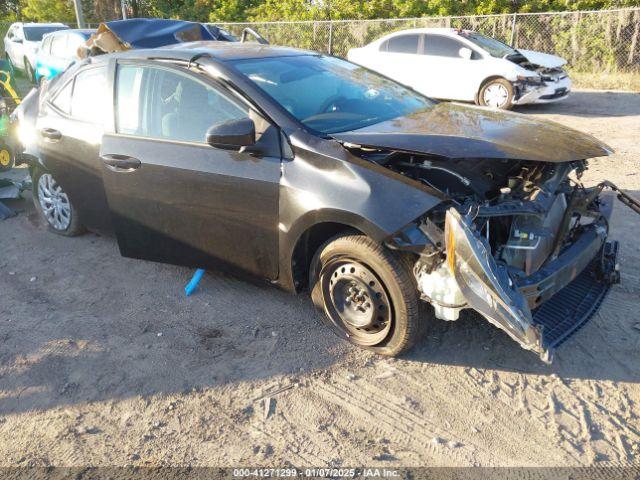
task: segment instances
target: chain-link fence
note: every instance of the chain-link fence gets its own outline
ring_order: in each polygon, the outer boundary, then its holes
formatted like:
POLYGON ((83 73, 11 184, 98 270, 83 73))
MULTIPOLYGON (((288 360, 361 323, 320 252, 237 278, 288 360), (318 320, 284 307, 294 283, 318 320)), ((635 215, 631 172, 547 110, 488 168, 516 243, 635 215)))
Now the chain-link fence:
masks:
POLYGON ((291 46, 344 56, 350 48, 363 46, 380 37, 391 32, 410 28, 443 27, 470 29, 501 40, 518 48, 534 50, 555 54, 567 59, 573 72, 602 75, 603 73, 633 76, 640 84, 640 7, 616 10, 494 15, 455 17, 425 17, 421 18, 344 21, 269 22, 263 23, 228 23, 219 25, 239 36, 245 27, 250 27, 265 37, 273 44, 291 46))
MULTIPOLYGON (((518 48, 536 50, 555 54, 567 59, 573 74, 583 74, 590 78, 606 76, 616 79, 623 78, 632 80, 622 84, 640 88, 640 7, 614 10, 493 15, 454 17, 429 17, 405 19, 314 21, 292 22, 233 23, 217 24, 239 36, 245 27, 251 27, 269 40, 271 44, 291 46, 344 56, 350 48, 363 46, 388 33, 402 29, 429 27, 449 27, 475 30, 513 45, 518 48)), ((9 24, 0 23, 0 37, 4 37, 9 24)), ((611 81, 597 86, 619 86, 619 82, 611 81)))

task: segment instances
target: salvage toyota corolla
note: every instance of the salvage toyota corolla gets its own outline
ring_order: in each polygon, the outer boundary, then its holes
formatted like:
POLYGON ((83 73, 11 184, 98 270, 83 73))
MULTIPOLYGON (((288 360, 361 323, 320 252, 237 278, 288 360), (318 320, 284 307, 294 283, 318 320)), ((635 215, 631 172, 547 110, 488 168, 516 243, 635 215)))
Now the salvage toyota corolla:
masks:
MULTIPOLYGON (((562 126, 514 114, 433 101, 382 76, 343 60, 294 49, 257 45, 202 42, 162 49, 138 50, 87 59, 50 83, 21 107, 23 139, 30 120, 36 133, 27 143, 31 155, 35 205, 54 232, 72 236, 84 230, 114 231, 123 256, 209 269, 227 268, 263 277, 291 292, 307 289, 333 329, 346 340, 385 355, 396 355, 413 345, 432 317, 456 321, 462 309, 473 309, 528 349, 549 360, 554 348, 593 315, 611 284, 617 282, 616 243, 607 241, 611 196, 600 195, 609 182, 588 189, 579 182, 589 158, 610 155, 611 149, 594 138, 562 126)), ((637 209, 638 205, 621 192, 620 197, 637 209)))

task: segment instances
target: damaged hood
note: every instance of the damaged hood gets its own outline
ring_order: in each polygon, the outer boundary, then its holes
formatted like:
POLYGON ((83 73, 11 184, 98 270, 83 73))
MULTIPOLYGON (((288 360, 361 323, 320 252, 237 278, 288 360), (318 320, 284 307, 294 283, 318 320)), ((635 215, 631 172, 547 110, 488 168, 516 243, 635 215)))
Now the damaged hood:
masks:
POLYGON ((534 51, 519 49, 518 48, 518 52, 528 59, 527 60, 533 64, 546 68, 557 68, 561 67, 568 62, 564 59, 555 55, 534 51))
POLYGON ((442 102, 424 111, 404 117, 400 117, 356 130, 332 134, 333 138, 341 142, 367 147, 441 156, 451 158, 488 158, 542 161, 559 163, 609 155, 614 152, 610 147, 591 136, 553 122, 541 120, 520 114, 442 102))

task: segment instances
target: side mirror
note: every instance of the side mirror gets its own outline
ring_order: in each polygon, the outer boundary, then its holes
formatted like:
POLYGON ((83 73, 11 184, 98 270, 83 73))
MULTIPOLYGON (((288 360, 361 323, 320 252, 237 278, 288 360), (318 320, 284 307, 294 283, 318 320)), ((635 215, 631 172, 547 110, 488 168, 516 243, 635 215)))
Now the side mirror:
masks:
POLYGON ((466 47, 461 47, 458 52, 460 57, 464 59, 469 60, 472 58, 472 54, 473 54, 472 50, 466 47))
POLYGON ((248 118, 237 120, 232 120, 216 124, 210 127, 206 134, 206 140, 209 145, 218 149, 231 150, 239 150, 243 147, 249 147, 255 145, 255 126, 254 121, 248 118))
POLYGON ((12 41, 15 43, 21 44, 23 43, 23 39, 21 38, 14 37, 14 39, 12 41))

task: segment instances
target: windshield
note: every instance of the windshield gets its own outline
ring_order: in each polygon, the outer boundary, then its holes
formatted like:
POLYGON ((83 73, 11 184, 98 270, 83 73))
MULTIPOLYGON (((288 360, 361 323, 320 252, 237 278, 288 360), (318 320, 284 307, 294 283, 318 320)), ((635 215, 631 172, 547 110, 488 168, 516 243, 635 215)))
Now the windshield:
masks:
POLYGON ((316 55, 234 60, 229 62, 287 110, 304 125, 313 130, 327 134, 356 129, 420 111, 431 107, 434 102, 423 96, 393 81, 346 61, 331 57, 316 55))
POLYGON ((23 29, 26 40, 31 41, 42 41, 43 36, 49 33, 65 29, 69 27, 59 26, 25 26, 23 29))
POLYGON ((503 58, 506 56, 519 53, 514 48, 495 39, 481 35, 475 32, 461 32, 460 35, 487 51, 492 57, 503 58))

